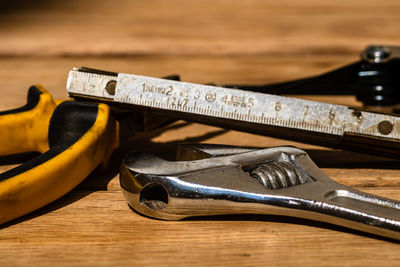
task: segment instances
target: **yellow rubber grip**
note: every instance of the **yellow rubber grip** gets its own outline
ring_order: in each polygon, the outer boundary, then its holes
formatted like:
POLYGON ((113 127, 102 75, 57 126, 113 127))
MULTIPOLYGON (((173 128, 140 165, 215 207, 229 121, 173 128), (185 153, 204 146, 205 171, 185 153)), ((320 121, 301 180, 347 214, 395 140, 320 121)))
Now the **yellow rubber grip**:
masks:
POLYGON ((23 153, 26 152, 40 152, 42 153, 49 149, 47 138, 48 132, 48 126, 50 118, 56 106, 56 104, 51 95, 44 89, 39 86, 32 86, 29 90, 27 104, 23 107, 13 110, 0 112, 0 141, 0 156, 23 153))
MULTIPOLYGON (((18 126, 31 132, 32 136, 24 133, 18 134, 17 138, 12 140, 8 149, 4 149, 1 153, 15 154, 14 147, 18 153, 36 149, 40 151, 48 146, 49 150, 37 157, 19 166, 0 175, 0 224, 21 216, 37 209, 59 198, 71 190, 82 181, 100 164, 107 162, 112 152, 118 145, 118 125, 110 112, 110 108, 104 104, 93 104, 70 101, 63 102, 58 105, 52 101, 48 101, 49 94, 40 88, 40 97, 36 106, 29 110, 20 110, 3 116, 19 116, 18 126), (24 142, 19 147, 13 141, 24 142), (43 121, 45 116, 48 121, 43 121), (24 118, 27 125, 23 124, 24 118)), ((2 122, 4 117, 0 116, 0 122, 11 126, 12 131, 16 129, 10 122, 2 122)), ((10 136, 6 134, 1 138, 10 136)), ((3 144, 8 142, 1 140, 3 144)), ((2 130, 7 131, 7 127, 2 130)))

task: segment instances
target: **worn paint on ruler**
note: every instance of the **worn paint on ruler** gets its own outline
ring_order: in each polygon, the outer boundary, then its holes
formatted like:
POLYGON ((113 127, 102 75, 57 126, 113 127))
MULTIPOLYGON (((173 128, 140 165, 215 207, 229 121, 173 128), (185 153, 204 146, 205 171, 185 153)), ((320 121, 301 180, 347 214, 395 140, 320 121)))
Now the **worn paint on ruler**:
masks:
MULTIPOLYGON (((342 135, 346 132, 396 139, 400 138, 400 119, 396 116, 355 110, 345 106, 317 102, 241 90, 195 84, 136 75, 119 73, 117 80, 115 96, 105 95, 103 86, 106 82, 103 75, 83 73, 76 71, 71 71, 67 90, 72 93, 88 95, 92 97, 104 97, 112 99, 116 102, 127 103, 135 105, 215 117, 261 124, 270 125, 336 135, 342 135), (384 121, 393 126, 391 132, 383 134, 378 130, 378 124, 384 121), (94 87, 99 90, 88 90, 94 87)), ((107 76, 106 80, 116 78, 107 76)))

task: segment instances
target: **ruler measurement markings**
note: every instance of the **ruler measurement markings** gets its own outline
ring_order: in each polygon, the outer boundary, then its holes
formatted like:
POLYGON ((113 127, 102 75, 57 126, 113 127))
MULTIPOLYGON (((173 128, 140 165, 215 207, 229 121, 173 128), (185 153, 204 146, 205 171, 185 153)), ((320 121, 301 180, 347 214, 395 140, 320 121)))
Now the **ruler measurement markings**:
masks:
MULTIPOLYGON (((180 112, 187 112, 202 115, 211 116, 276 126, 342 135, 346 132, 365 134, 390 138, 399 138, 399 132, 397 128, 400 123, 398 117, 361 111, 358 116, 354 115, 355 111, 347 107, 278 96, 268 95, 238 90, 183 83, 133 75, 124 74, 122 78, 130 77, 132 82, 126 81, 122 82, 118 81, 116 92, 120 93, 119 97, 114 97, 115 101, 157 108, 174 110, 180 112), (177 90, 174 90, 174 94, 179 104, 169 105, 169 96, 156 92, 151 93, 151 101, 147 98, 148 92, 139 92, 142 88, 140 82, 145 82, 156 87, 169 86, 187 86, 180 93, 181 97, 177 96, 177 90), (385 135, 380 134, 377 129, 377 123, 385 120, 390 121, 396 128, 392 133, 385 135), (220 98, 228 95, 226 106, 220 98), (206 110, 198 106, 200 100, 202 107, 206 106, 206 110), (247 99, 252 99, 251 108, 249 103, 247 99), (125 87, 118 90, 118 84, 125 87), (235 105, 239 108, 230 111, 235 105), (277 117, 268 116, 275 113, 277 117), (276 112, 271 113, 271 109, 276 112)), ((88 90, 92 88, 96 88, 110 80, 115 80, 115 77, 83 72, 72 71, 68 79, 67 85, 70 93, 103 97, 105 97, 104 92, 100 95, 99 90, 88 90)))

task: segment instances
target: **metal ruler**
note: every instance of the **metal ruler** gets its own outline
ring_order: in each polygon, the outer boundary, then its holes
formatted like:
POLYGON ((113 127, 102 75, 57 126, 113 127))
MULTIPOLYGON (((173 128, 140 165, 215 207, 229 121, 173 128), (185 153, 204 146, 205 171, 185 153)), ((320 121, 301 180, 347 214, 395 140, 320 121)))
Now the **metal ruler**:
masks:
POLYGON ((122 104, 134 108, 149 108, 165 115, 173 116, 183 119, 262 134, 327 146, 345 148, 352 150, 371 153, 400 158, 399 146, 400 136, 400 118, 395 115, 371 112, 340 105, 336 105, 247 91, 149 77, 131 74, 98 72, 88 69, 73 69, 69 74, 67 84, 67 91, 71 96, 81 98, 89 98, 122 104))

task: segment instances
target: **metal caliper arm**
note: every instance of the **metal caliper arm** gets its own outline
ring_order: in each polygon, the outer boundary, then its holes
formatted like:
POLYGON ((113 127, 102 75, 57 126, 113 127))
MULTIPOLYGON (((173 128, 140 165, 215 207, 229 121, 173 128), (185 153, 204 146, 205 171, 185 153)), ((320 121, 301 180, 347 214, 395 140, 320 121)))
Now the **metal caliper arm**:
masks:
POLYGON ((130 206, 140 213, 160 219, 173 220, 194 216, 226 214, 269 214, 291 216, 326 222, 395 239, 400 239, 400 202, 364 193, 337 183, 328 177, 316 166, 305 152, 293 147, 275 147, 277 148, 255 150, 235 153, 230 152, 225 155, 201 160, 170 162, 149 155, 134 153, 129 154, 122 165, 120 179, 124 194, 130 206))
POLYGON ((39 86, 32 86, 29 91, 27 105, 21 108, 0 113, 0 156, 20 153, 37 151, 43 154, 30 160, 15 168, 0 174, 0 224, 6 222, 35 210, 53 201, 67 193, 82 181, 99 165, 107 162, 112 151, 118 144, 118 125, 111 114, 108 106, 104 104, 93 104, 70 101, 54 101, 49 93, 39 86))

